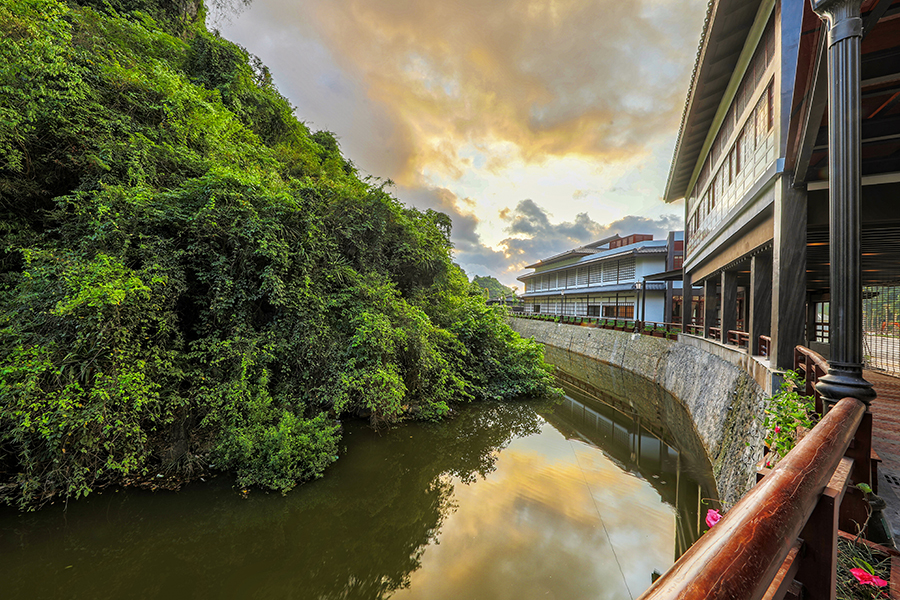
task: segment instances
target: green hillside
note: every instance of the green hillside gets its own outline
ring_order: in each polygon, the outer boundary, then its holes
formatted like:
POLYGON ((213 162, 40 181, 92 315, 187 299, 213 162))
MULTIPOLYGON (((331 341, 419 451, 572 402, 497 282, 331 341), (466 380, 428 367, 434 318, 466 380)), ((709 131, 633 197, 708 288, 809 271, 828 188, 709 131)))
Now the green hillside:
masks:
POLYGON ((472 283, 483 290, 487 290, 490 299, 514 297, 515 293, 513 289, 504 285, 493 276, 474 276, 472 283))
POLYGON ((51 0, 5 0, 0 8, 0 497, 8 503, 31 508, 58 497, 80 497, 95 488, 156 474, 185 477, 210 468, 234 473, 238 484, 285 490, 318 475, 337 457, 341 416, 366 415, 376 426, 446 416, 455 402, 547 393, 553 384, 538 346, 515 335, 451 259, 450 219, 444 214, 405 207, 378 181, 361 180, 329 132, 310 132, 272 85, 267 69, 241 48, 205 30, 203 6, 160 0, 68 3, 51 0))

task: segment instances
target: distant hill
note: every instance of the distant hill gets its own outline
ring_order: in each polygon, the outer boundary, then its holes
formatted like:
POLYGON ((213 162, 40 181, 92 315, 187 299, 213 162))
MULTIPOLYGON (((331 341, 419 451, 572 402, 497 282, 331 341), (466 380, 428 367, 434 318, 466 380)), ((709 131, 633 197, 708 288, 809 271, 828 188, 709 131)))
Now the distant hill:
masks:
POLYGON ((488 290, 489 297, 490 299, 501 298, 512 296, 515 294, 514 290, 510 287, 505 286, 492 276, 475 276, 472 281, 472 283, 482 289, 488 290))

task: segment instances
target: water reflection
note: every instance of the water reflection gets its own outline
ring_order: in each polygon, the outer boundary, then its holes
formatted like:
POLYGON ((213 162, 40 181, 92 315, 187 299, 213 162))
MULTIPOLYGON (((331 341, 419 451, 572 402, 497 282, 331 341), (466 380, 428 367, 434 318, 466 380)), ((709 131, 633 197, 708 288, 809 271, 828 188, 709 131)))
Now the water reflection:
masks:
POLYGON ((453 420, 438 424, 415 424, 380 435, 359 424, 347 425, 343 457, 322 478, 283 497, 256 492, 241 500, 225 477, 187 487, 177 494, 109 491, 69 505, 66 514, 57 505, 33 514, 0 513, 0 567, 4 598, 372 598, 630 598, 650 585, 650 570, 665 569, 694 532, 680 523, 697 521, 697 509, 689 489, 698 487, 685 468, 688 459, 632 418, 571 391, 569 398, 554 407, 544 403, 488 404, 464 408, 453 420))
POLYGON ((583 382, 563 376, 561 382, 567 394, 559 408, 555 410, 551 421, 568 437, 582 440, 599 448, 625 471, 637 474, 651 484, 664 502, 676 509, 676 531, 674 554, 676 560, 700 536, 705 526, 702 520, 709 502, 716 494, 710 466, 704 454, 696 449, 699 443, 697 439, 684 433, 677 437, 659 420, 661 410, 656 412, 657 418, 647 418, 648 410, 636 411, 628 401, 611 397, 606 393, 583 382))

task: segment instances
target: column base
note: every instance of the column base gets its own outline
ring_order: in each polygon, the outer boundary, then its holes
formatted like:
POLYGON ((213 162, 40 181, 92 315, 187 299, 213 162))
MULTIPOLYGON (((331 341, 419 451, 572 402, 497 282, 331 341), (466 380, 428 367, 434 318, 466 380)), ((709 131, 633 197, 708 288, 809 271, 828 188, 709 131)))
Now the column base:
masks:
POLYGON ((863 379, 861 366, 857 367, 838 367, 829 365, 829 373, 820 378, 815 387, 822 396, 823 404, 823 411, 827 413, 830 408, 840 400, 846 397, 851 397, 859 399, 868 407, 872 400, 876 397, 876 393, 871 383, 863 379))

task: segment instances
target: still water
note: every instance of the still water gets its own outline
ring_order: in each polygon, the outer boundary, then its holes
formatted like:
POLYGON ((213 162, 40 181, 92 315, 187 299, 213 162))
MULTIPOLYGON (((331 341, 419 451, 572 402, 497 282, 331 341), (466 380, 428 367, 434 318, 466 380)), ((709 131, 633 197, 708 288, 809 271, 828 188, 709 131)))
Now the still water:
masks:
POLYGON ((0 513, 0 598, 111 598, 474 599, 587 598, 630 599, 649 587, 653 571, 663 572, 698 535, 699 517, 713 484, 707 462, 683 451, 697 442, 682 443, 677 436, 620 405, 616 407, 600 402, 594 390, 576 383, 562 401, 474 405, 461 410, 455 418, 439 424, 412 424, 380 434, 360 424, 346 425, 343 457, 323 477, 284 496, 256 491, 242 499, 226 476, 189 485, 176 494, 109 490, 67 507, 50 506, 34 514, 0 513))

